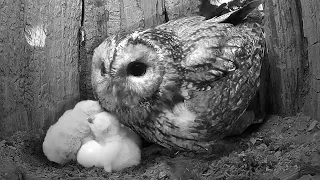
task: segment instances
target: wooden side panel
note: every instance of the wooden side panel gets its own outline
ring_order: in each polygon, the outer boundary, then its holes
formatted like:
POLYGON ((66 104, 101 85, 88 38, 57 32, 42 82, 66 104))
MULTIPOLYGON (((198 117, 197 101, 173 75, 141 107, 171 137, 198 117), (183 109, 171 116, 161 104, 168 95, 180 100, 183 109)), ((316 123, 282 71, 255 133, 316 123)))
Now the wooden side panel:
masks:
POLYGON ((51 1, 31 0, 5 0, 0 2, 0 89, 0 136, 9 135, 19 130, 45 129, 57 120, 66 109, 70 108, 79 100, 78 57, 78 30, 80 26, 81 12, 81 0, 70 1, 60 0, 51 1))
POLYGON ((304 35, 308 44, 307 49, 307 53, 306 55, 309 61, 309 72, 303 72, 309 74, 310 78, 310 86, 308 95, 306 99, 304 108, 304 112, 314 118, 319 119, 320 117, 320 6, 319 1, 315 0, 301 0, 301 10, 303 23, 303 27, 304 35))
POLYGON ((273 113, 277 113, 281 115, 293 115, 298 112, 301 111, 304 104, 306 95, 308 94, 309 86, 309 61, 315 61, 310 59, 308 60, 306 48, 308 42, 306 40, 303 25, 303 20, 301 14, 301 4, 307 1, 293 0, 267 0, 265 4, 265 30, 268 50, 270 81, 269 85, 270 91, 271 109, 273 113))

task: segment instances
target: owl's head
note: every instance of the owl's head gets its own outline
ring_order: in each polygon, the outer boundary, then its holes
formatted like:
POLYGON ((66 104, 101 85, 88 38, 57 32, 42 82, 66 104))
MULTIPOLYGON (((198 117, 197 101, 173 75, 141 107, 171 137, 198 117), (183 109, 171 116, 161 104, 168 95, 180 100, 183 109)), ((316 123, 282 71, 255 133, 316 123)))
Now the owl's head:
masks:
POLYGON ((145 31, 143 32, 136 32, 124 37, 116 36, 110 37, 103 42, 100 46, 95 49, 92 67, 92 83, 96 96, 106 110, 114 113, 124 119, 144 118, 152 110, 171 103, 177 99, 178 90, 179 76, 175 65, 175 61, 178 56, 172 54, 172 47, 170 42, 163 39, 170 39, 169 35, 156 31, 145 31))

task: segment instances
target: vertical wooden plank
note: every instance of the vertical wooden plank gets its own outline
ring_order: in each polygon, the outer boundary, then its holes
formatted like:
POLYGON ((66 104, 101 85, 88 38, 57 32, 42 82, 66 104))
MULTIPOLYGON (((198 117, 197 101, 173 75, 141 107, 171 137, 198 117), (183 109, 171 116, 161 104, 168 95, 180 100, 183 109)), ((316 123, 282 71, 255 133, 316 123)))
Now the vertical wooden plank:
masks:
POLYGON ((305 72, 310 74, 310 87, 309 92, 307 98, 305 102, 304 112, 311 117, 319 119, 320 117, 320 64, 319 60, 320 56, 320 6, 319 1, 315 0, 302 0, 301 3, 302 14, 303 24, 303 28, 304 34, 308 43, 307 50, 308 51, 307 56, 309 60, 310 72, 305 72))
POLYGON ((267 0, 265 6, 265 21, 265 29, 269 60, 268 62, 270 69, 269 68, 270 76, 270 92, 272 108, 271 109, 273 113, 277 113, 281 115, 292 115, 302 110, 305 99, 308 92, 309 82, 309 75, 308 77, 309 67, 306 55, 306 43, 304 36, 300 5, 300 0, 267 0))
POLYGON ((143 13, 144 21, 144 28, 148 28, 153 27, 157 25, 161 24, 165 22, 164 9, 165 4, 164 0, 140 0, 139 4, 143 13))
POLYGON ((50 1, 32 0, 5 0, 0 2, 0 70, 0 80, 1 84, 0 99, 0 136, 6 136, 20 130, 45 129, 50 125, 55 122, 62 113, 76 103, 79 99, 78 76, 78 44, 77 35, 80 24, 81 12, 81 4, 80 0, 71 1, 63 0, 50 1))
POLYGON ((200 0, 165 0, 165 4, 166 10, 168 14, 169 20, 177 19, 178 18, 193 15, 197 15, 197 14, 199 11, 200 0))

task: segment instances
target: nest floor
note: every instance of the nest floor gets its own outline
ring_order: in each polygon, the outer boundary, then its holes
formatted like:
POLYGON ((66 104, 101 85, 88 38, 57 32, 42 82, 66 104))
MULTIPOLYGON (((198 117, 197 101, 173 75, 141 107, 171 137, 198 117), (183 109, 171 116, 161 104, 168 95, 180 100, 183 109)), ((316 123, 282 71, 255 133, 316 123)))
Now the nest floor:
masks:
POLYGON ((101 168, 84 168, 74 162, 62 166, 49 162, 43 154, 42 149, 42 143, 45 134, 42 132, 19 132, 10 137, 0 139, 0 180, 46 180, 50 179, 55 180, 61 179, 72 180, 100 180, 104 179, 117 180, 136 180, 140 179, 153 180, 186 180, 190 179, 199 180, 254 180, 320 180, 320 122, 303 115, 299 115, 294 117, 288 117, 282 118, 278 116, 271 116, 262 124, 252 126, 242 135, 228 139, 225 144, 213 155, 198 154, 187 152, 173 152, 156 145, 151 145, 142 149, 142 160, 140 165, 122 170, 124 171, 112 173, 107 173, 101 168))

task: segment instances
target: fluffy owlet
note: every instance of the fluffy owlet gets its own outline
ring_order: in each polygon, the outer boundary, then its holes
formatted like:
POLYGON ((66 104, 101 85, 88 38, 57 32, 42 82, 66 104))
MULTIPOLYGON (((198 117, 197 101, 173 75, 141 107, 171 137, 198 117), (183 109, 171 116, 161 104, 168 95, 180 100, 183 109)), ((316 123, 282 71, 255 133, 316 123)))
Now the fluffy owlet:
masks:
POLYGON ((183 150, 206 151, 224 137, 232 134, 236 131, 243 130, 252 122, 243 121, 239 119, 248 106, 250 101, 255 94, 259 86, 259 80, 261 65, 265 44, 262 30, 260 25, 245 17, 262 2, 260 1, 254 1, 238 10, 215 18, 207 19, 201 16, 187 17, 165 23, 154 28, 123 35, 118 34, 106 39, 94 52, 92 68, 92 82, 96 97, 107 111, 118 117, 120 121, 147 139, 166 147, 183 150))

